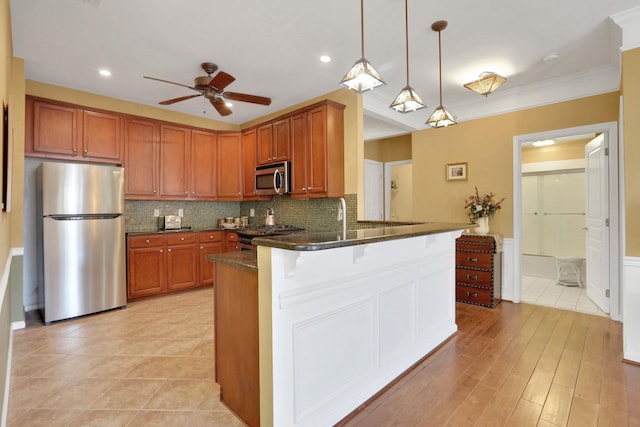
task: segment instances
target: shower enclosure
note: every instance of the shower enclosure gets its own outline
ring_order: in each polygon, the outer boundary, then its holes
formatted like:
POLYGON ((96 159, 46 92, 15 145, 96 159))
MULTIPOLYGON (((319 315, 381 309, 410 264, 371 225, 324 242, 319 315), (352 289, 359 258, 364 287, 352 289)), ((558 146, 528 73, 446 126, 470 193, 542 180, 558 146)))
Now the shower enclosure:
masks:
POLYGON ((529 275, 554 278, 556 273, 555 257, 570 257, 585 258, 586 250, 585 217, 585 174, 583 169, 573 171, 556 171, 541 173, 522 174, 522 192, 523 208, 522 229, 523 273, 529 275))

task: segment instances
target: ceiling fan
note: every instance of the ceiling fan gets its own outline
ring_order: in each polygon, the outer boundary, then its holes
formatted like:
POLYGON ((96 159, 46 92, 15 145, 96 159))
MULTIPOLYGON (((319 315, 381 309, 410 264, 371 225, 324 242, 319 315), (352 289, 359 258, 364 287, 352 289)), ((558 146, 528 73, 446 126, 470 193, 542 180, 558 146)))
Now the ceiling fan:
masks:
POLYGON ((224 89, 236 79, 229 74, 221 71, 212 77, 212 74, 218 70, 218 66, 210 62, 205 62, 200 65, 208 75, 194 78, 194 86, 190 86, 157 78, 147 76, 143 76, 144 78, 172 84, 188 88, 201 93, 194 95, 189 95, 163 101, 158 104, 163 105, 168 105, 193 98, 203 96, 208 99, 212 105, 220 115, 226 116, 232 113, 231 109, 225 104, 225 99, 237 101, 253 103, 263 105, 270 105, 272 99, 265 97, 234 92, 225 92, 224 89))

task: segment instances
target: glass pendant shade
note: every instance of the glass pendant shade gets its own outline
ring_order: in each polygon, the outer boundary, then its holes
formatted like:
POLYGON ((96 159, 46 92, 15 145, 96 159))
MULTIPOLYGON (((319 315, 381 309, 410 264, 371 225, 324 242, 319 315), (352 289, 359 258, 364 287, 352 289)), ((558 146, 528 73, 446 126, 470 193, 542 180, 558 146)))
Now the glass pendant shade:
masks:
POLYGON ((453 117, 443 105, 442 98, 443 100, 442 91, 442 59, 441 36, 441 31, 445 29, 448 25, 447 21, 436 21, 431 25, 432 30, 438 32, 439 69, 439 80, 440 100, 440 104, 425 123, 429 126, 433 128, 447 127, 448 126, 457 124, 453 117))
POLYGON ((463 85, 464 87, 469 89, 479 94, 487 96, 488 94, 493 92, 505 82, 506 82, 506 78, 499 75, 495 73, 485 72, 480 75, 480 79, 471 82, 463 85))
POLYGON ((456 124, 456 122, 453 117, 441 104, 432 114, 427 121, 426 124, 433 128, 445 127, 456 124))
POLYGON ((402 113, 412 112, 425 107, 424 103, 419 96, 412 87, 406 85, 392 103, 390 107, 402 113))
POLYGON ((363 57, 355 63, 343 78, 340 84, 350 89, 360 93, 367 91, 386 84, 382 78, 370 63, 370 62, 363 57))

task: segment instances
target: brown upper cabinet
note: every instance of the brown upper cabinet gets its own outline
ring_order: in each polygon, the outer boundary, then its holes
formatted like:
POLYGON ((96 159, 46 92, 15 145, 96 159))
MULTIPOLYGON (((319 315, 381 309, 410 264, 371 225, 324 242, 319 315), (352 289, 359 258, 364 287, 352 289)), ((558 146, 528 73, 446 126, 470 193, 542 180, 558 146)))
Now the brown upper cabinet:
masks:
POLYGON ((27 156, 118 164, 122 164, 122 144, 123 140, 121 116, 104 112, 92 111, 61 103, 47 102, 28 97, 26 103, 26 138, 25 151, 27 156))
POLYGON ((256 151, 257 164, 262 165, 277 162, 289 160, 290 140, 289 119, 285 118, 258 127, 257 132, 257 153, 256 151))
POLYGON ((307 110, 291 117, 291 133, 292 137, 291 158, 292 180, 291 198, 344 197, 344 132, 343 105, 330 101, 325 101, 311 107, 307 110))
POLYGON ((342 197, 344 193, 344 105, 327 100, 307 106, 242 132, 223 132, 199 129, 124 114, 96 111, 82 107, 28 96, 26 100, 26 156, 106 163, 122 164, 125 168, 125 198, 132 200, 217 200, 222 201, 265 200, 271 197, 255 195, 254 169, 258 165, 291 160, 291 197, 303 199, 327 197, 342 197))
POLYGON ((217 149, 218 168, 216 172, 217 184, 217 200, 224 201, 238 201, 242 200, 243 183, 242 168, 242 136, 240 132, 226 132, 218 134, 217 149))

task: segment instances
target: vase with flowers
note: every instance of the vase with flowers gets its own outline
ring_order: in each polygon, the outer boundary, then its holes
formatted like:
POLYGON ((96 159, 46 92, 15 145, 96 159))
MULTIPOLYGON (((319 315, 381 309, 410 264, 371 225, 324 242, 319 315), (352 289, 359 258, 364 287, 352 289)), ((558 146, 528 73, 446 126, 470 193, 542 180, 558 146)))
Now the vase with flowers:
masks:
POLYGON ((493 216, 497 211, 501 209, 501 204, 505 199, 496 200, 495 194, 493 192, 480 196, 477 186, 475 188, 475 194, 470 195, 465 202, 465 210, 471 222, 478 224, 478 227, 476 227, 475 232, 479 234, 487 234, 489 231, 489 218, 493 216))

